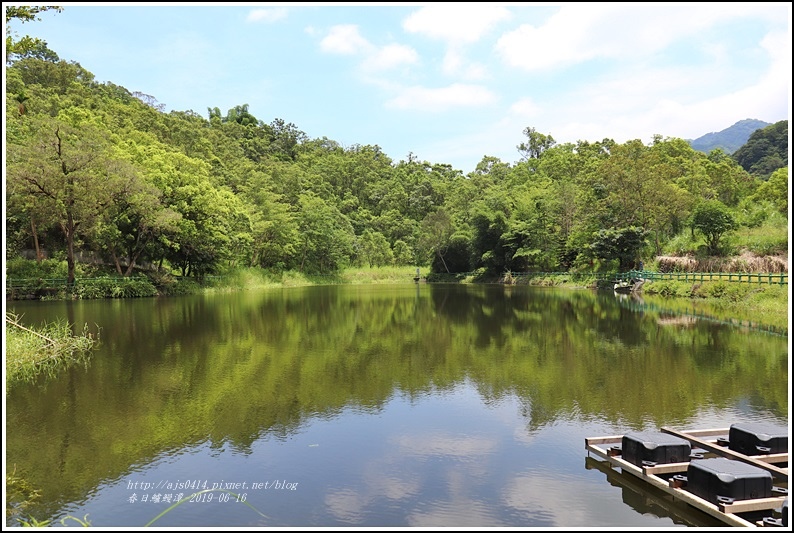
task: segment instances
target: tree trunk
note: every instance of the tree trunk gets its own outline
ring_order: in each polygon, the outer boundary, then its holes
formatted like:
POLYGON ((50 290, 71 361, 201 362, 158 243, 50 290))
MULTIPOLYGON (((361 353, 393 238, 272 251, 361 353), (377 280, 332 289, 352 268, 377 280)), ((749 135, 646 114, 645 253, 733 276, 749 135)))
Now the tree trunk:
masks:
POLYGON ((71 217, 69 217, 67 224, 69 229, 65 229, 65 233, 67 244, 67 266, 68 270, 67 281, 68 286, 71 287, 74 285, 75 277, 75 268, 74 245, 74 226, 71 222, 71 217))
POLYGON ((41 262, 43 258, 40 248, 37 231, 35 223, 35 219, 31 216, 31 224, 32 234, 34 242, 34 245, 36 253, 36 258, 37 262, 41 262))
POLYGON ((447 273, 451 273, 450 272, 446 263, 444 260, 443 255, 439 252, 437 252, 438 257, 440 258, 445 269, 447 273))
POLYGON ((125 277, 129 277, 132 273, 138 257, 139 257, 142 251, 142 250, 134 254, 131 254, 128 258, 128 266, 126 271, 124 274, 125 277))
POLYGON ((113 250, 112 255, 117 272, 119 275, 123 275, 121 267, 117 254, 113 250))

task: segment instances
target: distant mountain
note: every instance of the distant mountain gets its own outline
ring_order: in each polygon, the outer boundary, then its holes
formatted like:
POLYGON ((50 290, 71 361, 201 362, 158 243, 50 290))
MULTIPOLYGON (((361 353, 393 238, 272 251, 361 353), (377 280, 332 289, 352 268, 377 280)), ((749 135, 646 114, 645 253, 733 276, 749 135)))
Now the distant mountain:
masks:
POLYGON ((720 148, 727 154, 731 154, 744 145, 748 140, 753 132, 770 125, 770 123, 754 119, 744 119, 725 129, 719 132, 712 132, 704 135, 694 140, 688 140, 688 142, 693 149, 707 154, 714 149, 720 148))

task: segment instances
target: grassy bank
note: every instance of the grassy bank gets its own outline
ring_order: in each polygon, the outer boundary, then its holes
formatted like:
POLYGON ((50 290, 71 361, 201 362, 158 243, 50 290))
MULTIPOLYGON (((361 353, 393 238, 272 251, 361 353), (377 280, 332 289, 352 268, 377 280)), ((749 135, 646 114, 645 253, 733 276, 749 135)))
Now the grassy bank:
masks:
POLYGON ((789 322, 789 285, 775 285, 729 282, 722 281, 690 283, 671 281, 655 281, 645 284, 642 288, 643 294, 663 297, 665 300, 682 301, 709 307, 712 313, 723 319, 737 318, 786 330, 789 322))
MULTIPOLYGON (((416 274, 416 267, 408 266, 393 266, 389 267, 369 267, 349 268, 334 274, 308 274, 294 271, 272 272, 254 268, 248 268, 236 269, 208 279, 205 288, 216 290, 235 290, 337 284, 381 284, 412 283, 416 274)), ((422 277, 427 275, 429 271, 425 269, 419 272, 422 277)))

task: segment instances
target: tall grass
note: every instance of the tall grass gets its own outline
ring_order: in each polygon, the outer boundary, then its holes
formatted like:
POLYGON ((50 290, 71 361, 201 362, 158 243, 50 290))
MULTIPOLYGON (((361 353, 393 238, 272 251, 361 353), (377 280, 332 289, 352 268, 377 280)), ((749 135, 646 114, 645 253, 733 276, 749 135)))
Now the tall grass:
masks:
MULTIPOLYGON (((416 266, 382 266, 380 267, 369 267, 349 268, 344 270, 341 275, 343 282, 352 284, 413 283, 416 276, 416 266)), ((426 268, 424 272, 420 269, 419 277, 423 278, 427 276, 429 272, 426 268)))
MULTIPOLYGON (((338 272, 325 274, 307 273, 295 271, 270 271, 257 268, 241 268, 225 271, 215 278, 209 278, 205 286, 212 290, 256 289, 261 288, 290 287, 313 285, 348 284, 408 283, 413 281, 416 274, 416 267, 408 266, 385 266, 383 267, 350 267, 338 272)), ((428 272, 420 273, 420 277, 426 276, 428 272)))
POLYGON ((788 220, 781 216, 777 216, 770 219, 760 227, 746 227, 729 236, 729 242, 732 248, 739 251, 745 250, 758 256, 782 254, 786 254, 788 250, 788 220))
POLYGON ((35 330, 22 325, 19 321, 20 317, 12 313, 6 313, 5 319, 6 365, 6 379, 7 389, 16 383, 31 381, 41 374, 53 375, 63 368, 76 364, 86 362, 90 351, 98 339, 88 332, 87 324, 80 335, 73 334, 71 325, 62 320, 46 324, 35 330))

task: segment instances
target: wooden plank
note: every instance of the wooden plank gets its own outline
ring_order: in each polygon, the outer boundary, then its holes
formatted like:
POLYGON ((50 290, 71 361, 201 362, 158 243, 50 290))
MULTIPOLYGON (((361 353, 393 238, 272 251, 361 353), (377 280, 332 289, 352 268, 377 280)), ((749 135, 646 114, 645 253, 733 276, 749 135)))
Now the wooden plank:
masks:
MULTIPOLYGON (((676 463, 658 464, 654 466, 643 466, 643 472, 647 475, 656 475, 683 472, 688 471, 689 462, 682 462, 680 463, 676 463)), ((788 468, 781 468, 784 472, 788 473, 788 468)), ((766 459, 760 458, 757 459, 764 461, 766 459)), ((766 461, 769 462, 776 462, 774 461, 766 461)))
MULTIPOLYGON (((789 455, 788 452, 783 452, 783 453, 754 456, 753 457, 758 460, 769 463, 787 463, 789 455)), ((787 468, 781 468, 782 469, 787 470, 787 468)))
POLYGON ((774 465, 755 459, 751 456, 748 456, 721 446, 712 444, 706 441, 696 437, 689 433, 676 430, 666 427, 662 427, 660 431, 682 438, 686 439, 704 449, 726 457, 738 460, 765 470, 769 472, 775 477, 779 479, 788 480, 788 472, 774 465))
POLYGON ((721 511, 728 513, 741 513, 755 511, 768 510, 780 508, 784 502, 786 498, 785 496, 781 497, 752 499, 746 500, 738 500, 730 504, 719 504, 718 507, 721 511))
POLYGON ((687 471, 690 462, 681 462, 679 463, 672 463, 660 464, 653 466, 646 466, 642 468, 644 475, 655 475, 672 473, 683 472, 687 471))
POLYGON ((603 444, 622 443, 622 435, 618 436, 609 436, 601 437, 585 438, 585 446, 603 444))
POLYGON ((711 429, 691 430, 687 430, 686 434, 692 435, 696 437, 719 436, 727 436, 730 432, 730 428, 720 428, 718 429, 711 429))
POLYGON ((755 527, 753 523, 733 513, 727 513, 722 511, 715 505, 689 492, 682 488, 671 488, 668 486, 665 490, 674 496, 682 500, 714 517, 719 519, 726 523, 734 526, 749 527, 755 527))

